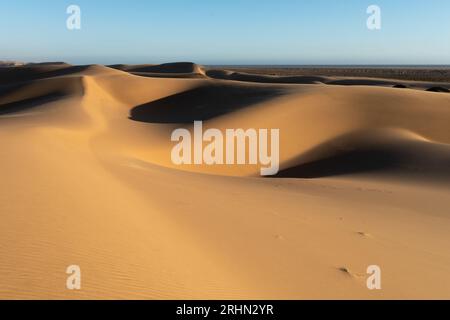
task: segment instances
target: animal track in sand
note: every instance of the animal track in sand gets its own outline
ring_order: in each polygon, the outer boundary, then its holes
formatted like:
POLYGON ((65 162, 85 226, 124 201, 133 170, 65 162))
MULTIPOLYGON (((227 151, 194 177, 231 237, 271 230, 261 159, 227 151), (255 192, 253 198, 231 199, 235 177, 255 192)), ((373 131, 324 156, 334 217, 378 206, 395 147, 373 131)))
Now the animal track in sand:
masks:
POLYGON ((374 237, 370 234, 362 231, 359 231, 355 233, 365 238, 370 238, 374 237))
POLYGON ((347 276, 354 278, 361 278, 365 276, 364 274, 360 274, 352 272, 349 268, 345 267, 339 267, 338 269, 339 271, 347 276))
POLYGON ((274 235, 275 239, 280 240, 285 240, 285 239, 282 235, 276 234, 274 235))
POLYGON ((340 267, 339 269, 338 267, 338 270, 345 274, 349 276, 352 276, 352 274, 348 268, 344 267, 340 267))

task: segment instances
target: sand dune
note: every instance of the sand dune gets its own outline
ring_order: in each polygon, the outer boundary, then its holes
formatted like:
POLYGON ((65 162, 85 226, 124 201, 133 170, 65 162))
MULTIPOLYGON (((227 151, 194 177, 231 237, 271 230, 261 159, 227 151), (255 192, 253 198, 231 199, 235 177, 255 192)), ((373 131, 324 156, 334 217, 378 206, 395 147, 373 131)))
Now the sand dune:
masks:
POLYGON ((116 69, 126 71, 139 76, 155 77, 168 78, 166 77, 175 78, 203 78, 205 74, 204 69, 200 66, 196 64, 188 62, 179 62, 175 63, 169 63, 158 65, 112 65, 109 67, 116 69))
POLYGON ((203 72, 200 66, 196 64, 189 62, 179 62, 175 63, 169 63, 158 65, 116 65, 110 66, 118 69, 130 72, 138 72, 161 73, 201 73, 203 72))
MULTIPOLYGON (((299 75, 308 76, 318 76, 348 78, 379 78, 406 81, 433 82, 450 82, 450 67, 441 66, 443 67, 435 66, 397 66, 359 66, 354 66, 302 66, 291 66, 289 67, 275 66, 254 67, 244 66, 239 67, 225 66, 219 69, 225 68, 234 72, 264 75, 283 76, 295 76, 299 75)), ((214 66, 210 69, 217 69, 214 66)))
POLYGON ((312 178, 353 174, 369 173, 376 177, 387 177, 410 180, 414 179, 422 183, 428 182, 450 184, 450 149, 448 145, 431 143, 421 137, 406 131, 400 131, 396 129, 385 129, 372 131, 359 131, 353 132, 324 143, 301 155, 295 161, 291 161, 293 165, 279 173, 278 177, 312 178))
MULTIPOLYGON (((262 83, 306 84, 322 84, 335 85, 358 86, 380 86, 398 88, 406 88, 436 92, 449 92, 450 82, 438 82, 414 81, 408 80, 394 79, 390 79, 362 76, 357 77, 327 76, 320 75, 323 71, 316 74, 309 71, 310 75, 276 75, 254 74, 236 71, 226 70, 206 69, 204 73, 209 77, 215 79, 229 80, 262 83)), ((416 74, 416 70, 411 72, 404 72, 402 75, 411 73, 416 74)), ((382 73, 375 73, 377 76, 382 75, 382 73)))
POLYGON ((450 205, 450 94, 424 91, 443 84, 380 79, 340 78, 336 76, 267 76, 206 69, 191 63, 158 65, 72 66, 64 64, 30 65, 0 69, 0 173, 3 182, 0 187, 0 298, 177 299, 241 298, 248 299, 360 298, 365 299, 408 298, 450 298, 450 223, 448 209, 450 205), (281 171, 277 177, 261 178, 258 166, 175 166, 170 159, 172 129, 192 127, 194 120, 203 120, 204 128, 280 128, 281 171), (82 271, 82 291, 72 291, 65 288, 67 265, 78 264, 82 271), (372 291, 366 288, 366 267, 374 264, 381 266, 383 289, 372 291))
POLYGON ((205 72, 207 76, 218 79, 231 80, 252 82, 265 83, 285 83, 304 84, 308 84, 325 83, 328 78, 319 76, 279 76, 261 75, 242 73, 223 70, 209 70, 205 72))

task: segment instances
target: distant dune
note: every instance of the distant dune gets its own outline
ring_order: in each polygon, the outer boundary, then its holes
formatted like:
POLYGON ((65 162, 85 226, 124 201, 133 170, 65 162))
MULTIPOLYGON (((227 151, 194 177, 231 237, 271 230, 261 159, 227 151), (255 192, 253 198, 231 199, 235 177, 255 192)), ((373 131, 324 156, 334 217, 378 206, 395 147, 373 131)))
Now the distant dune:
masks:
MULTIPOLYGON (((227 66, 226 68, 235 72, 279 76, 293 76, 297 75, 310 76, 344 77, 371 78, 378 78, 413 81, 438 82, 450 82, 450 67, 428 66, 338 66, 297 66, 285 67, 281 66, 259 67, 244 66, 238 67, 227 66)), ((209 67, 208 69, 213 69, 216 67, 209 67)))
POLYGON ((359 76, 331 74, 279 74, 210 68, 185 62, 154 65, 73 66, 62 62, 0 68, 0 218, 0 298, 55 299, 314 299, 319 298, 332 299, 450 299, 450 215, 450 96, 446 79, 413 81, 363 73, 359 76), (261 178, 258 166, 208 165, 177 166, 171 162, 171 132, 177 128, 191 129, 195 120, 203 120, 203 128, 280 128, 280 173, 272 178, 261 178), (66 290, 66 266, 80 265, 82 272, 82 291, 66 290), (368 265, 379 265, 382 270, 382 290, 368 290, 366 286, 368 265))
POLYGON ((161 77, 169 77, 173 78, 177 77, 182 78, 196 78, 204 76, 204 71, 202 67, 196 64, 189 62, 178 62, 176 63, 169 63, 158 65, 111 65, 110 67, 121 70, 133 73, 133 74, 142 76, 161 77))
POLYGON ((208 77, 217 79, 264 83, 307 84, 351 85, 380 86, 399 88, 410 88, 438 92, 449 92, 450 84, 450 71, 443 74, 439 73, 434 77, 430 76, 421 78, 421 70, 413 69, 366 69, 361 69, 353 68, 349 70, 343 69, 330 69, 325 67, 320 69, 266 69, 262 68, 254 69, 248 69, 242 68, 226 70, 226 69, 205 68, 205 73, 208 77), (348 76, 326 76, 323 74, 346 74, 344 70, 348 71, 348 76), (411 81, 416 78, 427 79, 427 81, 411 81), (383 70, 387 76, 393 79, 383 78, 383 70), (436 87, 436 84, 441 85, 441 87, 436 87))
POLYGON ((8 67, 21 66, 25 64, 25 63, 18 61, 0 61, 0 68, 3 67, 8 67))

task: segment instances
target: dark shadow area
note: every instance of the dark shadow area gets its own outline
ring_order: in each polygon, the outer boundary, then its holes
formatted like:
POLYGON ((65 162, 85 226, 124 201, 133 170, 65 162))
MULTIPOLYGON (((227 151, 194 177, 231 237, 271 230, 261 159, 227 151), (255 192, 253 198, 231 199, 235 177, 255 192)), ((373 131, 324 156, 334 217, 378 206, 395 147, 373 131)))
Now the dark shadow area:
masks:
POLYGON ((66 95, 61 92, 55 92, 49 94, 22 100, 0 105, 0 115, 4 115, 8 114, 21 112, 29 109, 37 107, 43 104, 59 100, 66 95))
POLYGON ((352 174, 386 174, 408 178, 414 178, 420 181, 432 181, 450 184, 450 147, 422 141, 408 140, 389 135, 381 136, 369 136, 349 134, 322 144, 293 161, 291 167, 281 170, 276 177, 293 178, 317 178, 338 176, 352 174))
POLYGON ((364 173, 383 171, 396 168, 402 164, 402 156, 388 150, 377 149, 369 150, 353 150, 318 160, 296 166, 283 170, 278 173, 277 177, 315 178, 335 176, 343 175, 347 174, 364 173))
POLYGON ((408 86, 401 84, 397 84, 392 87, 394 88, 407 89, 408 87, 408 86))
POLYGON ((393 81, 378 80, 364 79, 341 79, 337 80, 333 80, 328 82, 326 82, 326 84, 331 85, 336 85, 355 86, 392 86, 397 85, 397 83, 393 81))
POLYGON ((222 85, 209 85, 190 90, 141 105, 133 108, 130 113, 130 119, 141 122, 156 123, 191 123, 197 120, 207 120, 222 115, 283 95, 285 90, 277 88, 222 85))
POLYGON ((449 93, 450 91, 449 89, 442 87, 433 87, 426 89, 427 90, 425 91, 432 92, 449 93))
POLYGON ((193 63, 189 62, 176 62, 174 63, 169 63, 157 65, 122 65, 124 64, 109 65, 109 67, 119 70, 130 72, 143 73, 160 73, 162 74, 167 73, 171 74, 172 73, 180 73, 178 74, 187 73, 191 73, 196 71, 197 65, 193 63))
POLYGON ((10 94, 25 87, 28 84, 24 82, 19 82, 21 83, 14 83, 10 84, 0 85, 0 97, 10 94))
POLYGON ((130 72, 131 74, 144 77, 155 78, 173 78, 194 79, 198 79, 205 78, 202 74, 194 73, 161 73, 141 72, 130 72))
POLYGON ((8 85, 13 83, 22 82, 26 82, 35 80, 48 78, 67 75, 84 71, 90 67, 90 65, 81 66, 59 65, 42 65, 34 65, 19 67, 0 68, 0 85, 8 85))
POLYGON ((269 83, 292 84, 311 84, 324 83, 327 79, 326 77, 316 76, 277 76, 263 75, 249 74, 233 72, 232 73, 220 70, 208 70, 206 73, 207 76, 216 79, 229 80, 249 82, 262 83, 269 83))

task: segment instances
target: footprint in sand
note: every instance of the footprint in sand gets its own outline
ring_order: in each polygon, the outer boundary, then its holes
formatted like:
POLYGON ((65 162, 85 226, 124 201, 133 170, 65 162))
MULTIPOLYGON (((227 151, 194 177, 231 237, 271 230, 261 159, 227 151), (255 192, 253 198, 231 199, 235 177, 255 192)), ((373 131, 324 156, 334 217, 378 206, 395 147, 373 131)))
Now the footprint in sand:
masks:
POLYGON ((352 272, 349 268, 345 267, 339 267, 338 270, 343 274, 349 277, 356 278, 362 278, 366 276, 364 274, 360 274, 352 272))
POLYGON ((370 234, 362 231, 359 231, 355 233, 362 237, 367 238, 372 238, 374 237, 370 234))
POLYGON ((273 236, 275 237, 274 238, 278 240, 284 240, 285 238, 281 235, 277 234, 273 236))

